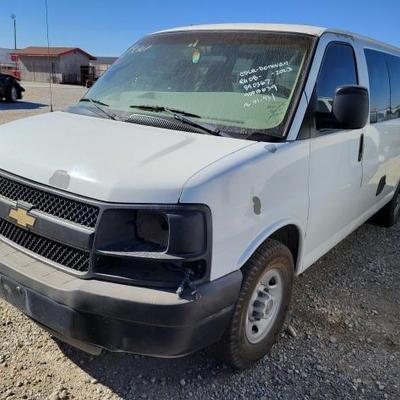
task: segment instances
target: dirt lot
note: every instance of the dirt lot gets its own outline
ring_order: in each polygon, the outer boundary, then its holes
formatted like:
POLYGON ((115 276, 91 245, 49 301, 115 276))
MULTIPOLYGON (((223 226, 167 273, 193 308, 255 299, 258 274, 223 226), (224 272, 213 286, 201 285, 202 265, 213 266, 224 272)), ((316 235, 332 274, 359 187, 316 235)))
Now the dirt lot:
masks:
MULTIPOLYGON (((49 112, 50 93, 48 84, 32 82, 22 82, 22 85, 26 90, 23 100, 13 104, 9 104, 0 101, 0 124, 8 122, 16 119, 30 116, 42 113, 49 112)), ((60 110, 64 109, 69 105, 77 102, 78 99, 83 96, 87 89, 81 86, 65 85, 53 85, 53 90, 52 90, 54 110, 60 110)))
MULTIPOLYGON (((205 399, 400 399, 400 224, 391 229, 384 229, 366 224, 319 261, 296 281, 291 321, 291 334, 284 333, 270 355, 251 370, 237 373, 215 361, 210 350, 180 360, 160 360, 137 356, 106 353, 94 358, 63 344, 58 344, 26 317, 0 300, 0 399, 184 399, 188 398, 205 399)), ((24 102, 10 106, 0 102, 0 123, 47 111, 48 88, 43 85, 25 84, 27 92, 24 102)), ((54 86, 55 105, 58 110, 75 101, 85 92, 84 88, 68 86, 54 86)))

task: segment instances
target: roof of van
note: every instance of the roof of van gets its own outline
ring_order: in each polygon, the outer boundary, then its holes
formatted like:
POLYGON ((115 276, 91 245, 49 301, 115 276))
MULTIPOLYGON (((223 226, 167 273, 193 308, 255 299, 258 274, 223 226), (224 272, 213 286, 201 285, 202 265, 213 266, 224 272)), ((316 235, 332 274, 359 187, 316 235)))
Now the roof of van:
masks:
POLYGON ((252 23, 231 23, 227 24, 226 23, 222 24, 211 24, 195 25, 180 27, 164 30, 163 32, 181 31, 196 30, 254 30, 277 31, 291 32, 298 33, 302 33, 311 35, 315 36, 319 36, 327 29, 321 27, 306 25, 282 24, 274 24, 252 23))
POLYGON ((338 29, 327 28, 309 25, 283 24, 245 23, 225 23, 223 24, 214 24, 194 25, 174 28, 161 31, 156 33, 167 32, 189 31, 208 30, 256 30, 278 32, 300 33, 315 36, 320 36, 325 33, 330 33, 348 36, 361 40, 373 43, 379 46, 385 47, 394 50, 399 51, 400 49, 392 45, 381 42, 377 40, 354 33, 338 29))

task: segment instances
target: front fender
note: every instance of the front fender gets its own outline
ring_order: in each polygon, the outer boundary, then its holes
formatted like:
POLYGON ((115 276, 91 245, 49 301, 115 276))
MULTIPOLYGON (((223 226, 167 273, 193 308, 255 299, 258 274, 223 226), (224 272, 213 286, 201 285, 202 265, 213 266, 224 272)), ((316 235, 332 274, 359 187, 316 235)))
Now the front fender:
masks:
POLYGON ((265 242, 269 238, 276 232, 282 228, 286 226, 295 226, 299 233, 299 244, 297 258, 294 262, 295 264, 295 272, 298 273, 300 269, 300 262, 302 253, 304 232, 301 226, 301 221, 288 218, 284 218, 274 223, 266 228, 252 241, 244 251, 238 260, 237 269, 240 269, 250 258, 261 244, 265 242))
POLYGON ((211 209, 213 229, 213 241, 211 279, 215 279, 238 269, 242 266, 260 244, 271 234, 286 224, 294 224, 301 233, 305 232, 308 214, 308 159, 309 148, 306 140, 284 143, 268 144, 260 142, 234 153, 198 172, 185 184, 180 199, 181 203, 204 203, 211 209))

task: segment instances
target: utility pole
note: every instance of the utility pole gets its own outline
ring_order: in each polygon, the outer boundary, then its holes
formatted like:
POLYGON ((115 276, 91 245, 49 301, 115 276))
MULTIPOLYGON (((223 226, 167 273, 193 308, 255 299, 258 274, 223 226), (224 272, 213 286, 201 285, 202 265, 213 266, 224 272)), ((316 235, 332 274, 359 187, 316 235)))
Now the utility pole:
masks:
POLYGON ((14 31, 14 49, 17 50, 17 45, 16 28, 16 16, 17 15, 13 14, 11 16, 12 21, 13 19, 14 31))

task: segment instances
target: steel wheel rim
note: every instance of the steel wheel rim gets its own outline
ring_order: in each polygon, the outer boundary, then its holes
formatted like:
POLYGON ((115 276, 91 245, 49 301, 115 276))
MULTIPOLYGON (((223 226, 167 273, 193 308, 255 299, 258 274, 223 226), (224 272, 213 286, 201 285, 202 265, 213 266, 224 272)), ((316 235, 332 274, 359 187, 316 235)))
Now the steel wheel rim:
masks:
POLYGON ((245 331, 247 339, 250 343, 255 344, 263 340, 270 332, 274 324, 283 300, 283 279, 278 269, 270 269, 260 279, 251 297, 247 310, 245 331))
POLYGON ((394 215, 396 218, 400 210, 400 194, 398 193, 397 193, 395 201, 394 214, 394 215))
POLYGON ((13 86, 11 89, 11 99, 12 101, 16 101, 17 99, 17 91, 15 87, 13 86))

